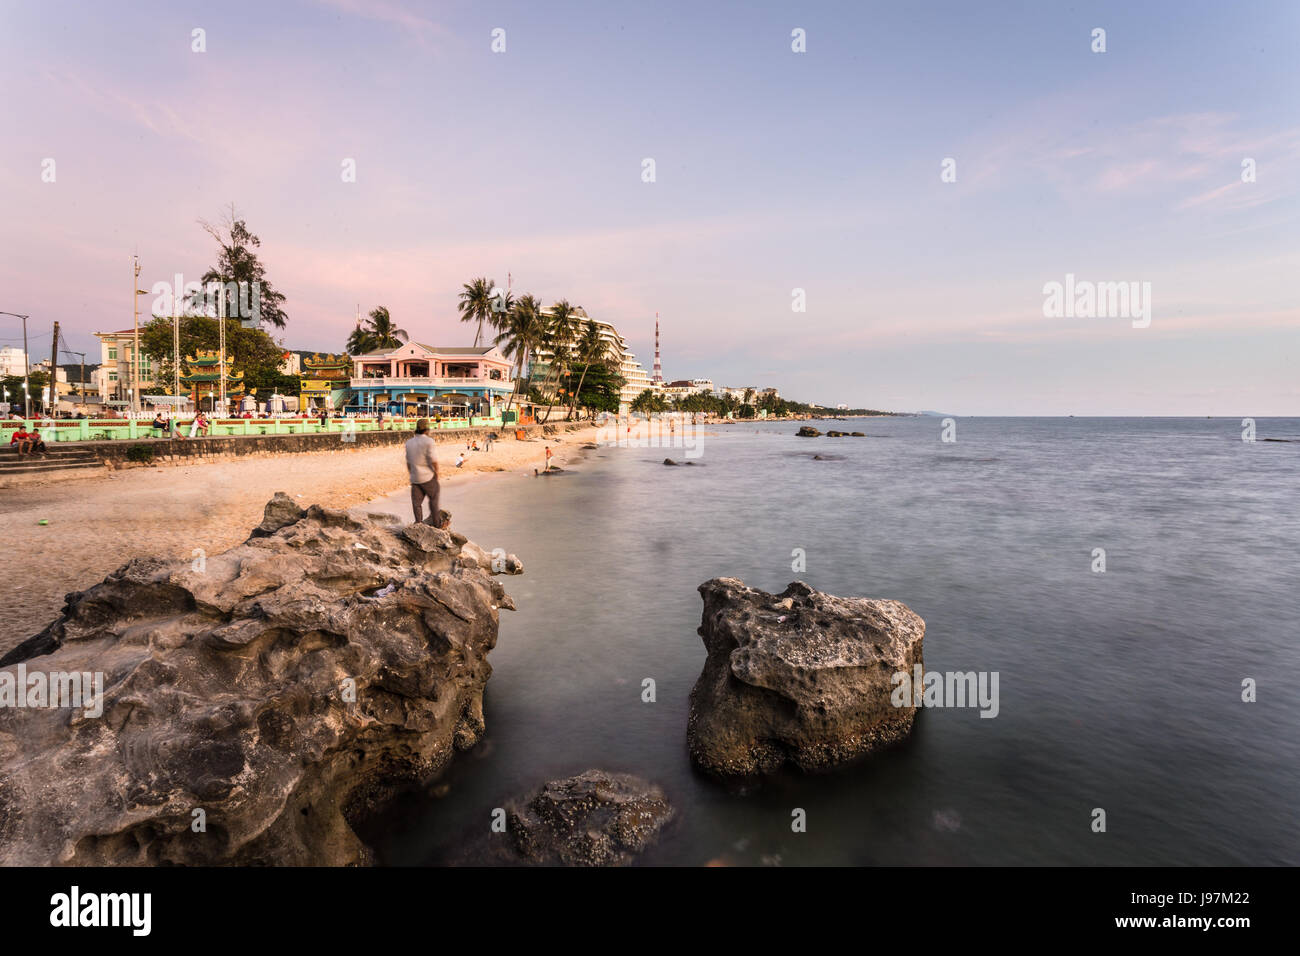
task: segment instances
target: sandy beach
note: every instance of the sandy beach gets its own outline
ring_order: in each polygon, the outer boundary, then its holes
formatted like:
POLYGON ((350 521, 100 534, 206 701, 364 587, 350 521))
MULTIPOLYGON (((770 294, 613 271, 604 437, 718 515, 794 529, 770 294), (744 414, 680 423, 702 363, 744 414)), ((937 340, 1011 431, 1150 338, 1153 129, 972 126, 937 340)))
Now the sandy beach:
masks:
MULTIPOLYGON (((58 616, 66 593, 91 586, 134 557, 191 557, 197 548, 212 555, 244 540, 261 518, 264 505, 276 491, 284 491, 303 504, 349 509, 408 486, 401 445, 363 450, 321 452, 184 466, 128 469, 106 475, 5 489, 0 495, 0 512, 9 531, 9 546, 0 553, 0 577, 5 581, 6 609, 0 628, 0 653, 36 633, 58 616)), ((596 440, 598 427, 587 426, 546 439, 498 441, 491 451, 466 452, 464 443, 440 443, 438 453, 443 486, 451 487, 489 473, 514 472, 529 474, 545 465, 544 447, 550 445, 556 467, 575 459, 583 444, 596 440), (461 452, 467 460, 460 469, 453 464, 461 452)))

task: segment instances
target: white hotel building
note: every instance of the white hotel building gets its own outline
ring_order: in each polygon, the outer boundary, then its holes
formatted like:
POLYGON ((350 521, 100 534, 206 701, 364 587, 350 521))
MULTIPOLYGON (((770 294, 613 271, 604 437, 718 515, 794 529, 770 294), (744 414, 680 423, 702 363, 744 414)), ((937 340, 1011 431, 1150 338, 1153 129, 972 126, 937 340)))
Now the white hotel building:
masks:
MULTIPOLYGON (((620 373, 625 380, 620 396, 620 401, 629 404, 646 389, 654 387, 647 371, 628 348, 624 338, 611 323, 593 319, 607 343, 609 352, 618 362, 620 373)), ((548 350, 539 350, 530 360, 530 376, 535 381, 547 373, 552 356, 548 350)), ((583 324, 590 318, 581 308, 575 312, 583 324)))

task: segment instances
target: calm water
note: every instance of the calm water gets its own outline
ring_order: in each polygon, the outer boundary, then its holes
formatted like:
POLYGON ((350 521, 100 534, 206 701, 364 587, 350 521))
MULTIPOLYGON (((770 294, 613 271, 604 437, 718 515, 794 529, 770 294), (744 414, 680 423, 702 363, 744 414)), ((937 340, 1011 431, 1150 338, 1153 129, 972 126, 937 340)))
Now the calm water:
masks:
MULTIPOLYGON (((645 864, 824 864, 1299 864, 1300 591, 1298 581, 1300 443, 1242 443, 1239 419, 958 419, 956 444, 942 444, 938 418, 854 422, 867 439, 796 439, 794 425, 728 426, 706 439, 696 468, 665 468, 660 462, 680 449, 601 449, 567 475, 543 480, 502 475, 444 493, 458 528, 486 548, 505 547, 525 561, 526 575, 504 579, 520 610, 504 614, 486 697, 487 738, 448 771, 444 796, 411 795, 383 820, 377 849, 388 864, 487 862, 491 809, 546 780, 595 767, 636 773, 660 784, 680 811, 645 864), (734 792, 692 770, 685 744, 688 694, 703 664, 698 584, 725 574, 774 592, 798 577, 829 593, 902 599, 926 620, 926 669, 1000 672, 1000 715, 982 720, 974 710, 924 710, 907 744, 828 776, 783 775, 747 792, 734 792), (807 810, 808 832, 790 833, 794 807, 807 810), (1240 702, 1245 677, 1258 681, 1258 703, 1240 702), (1094 807, 1106 809, 1108 833, 1089 830, 1094 807), (640 702, 641 680, 657 681, 657 703, 640 702), (807 551, 807 571, 791 572, 794 548, 807 551), (1097 547, 1106 550, 1106 573, 1089 570, 1097 547)), ((1300 438, 1300 419, 1259 419, 1259 437, 1300 438)))

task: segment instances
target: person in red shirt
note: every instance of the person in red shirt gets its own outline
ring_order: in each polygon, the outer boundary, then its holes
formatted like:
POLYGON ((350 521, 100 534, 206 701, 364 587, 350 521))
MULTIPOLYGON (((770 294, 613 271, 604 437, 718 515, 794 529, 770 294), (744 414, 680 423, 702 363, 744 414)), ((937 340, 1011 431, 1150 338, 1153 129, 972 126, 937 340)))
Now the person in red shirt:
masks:
POLYGON ((11 437, 10 444, 12 446, 17 445, 17 451, 19 455, 24 455, 28 453, 31 435, 26 429, 25 424, 20 424, 18 428, 11 437))
POLYGON ((47 448, 39 433, 26 431, 25 425, 21 425, 11 438, 11 446, 16 444, 19 456, 35 454, 47 455, 47 448))

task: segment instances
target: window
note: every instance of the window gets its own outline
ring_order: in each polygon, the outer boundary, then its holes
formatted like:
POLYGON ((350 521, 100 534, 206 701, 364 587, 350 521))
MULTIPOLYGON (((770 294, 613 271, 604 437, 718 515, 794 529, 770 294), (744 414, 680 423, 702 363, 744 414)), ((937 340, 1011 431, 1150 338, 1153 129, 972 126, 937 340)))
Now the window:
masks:
POLYGON ((117 360, 117 349, 114 347, 110 347, 108 350, 108 354, 107 356, 109 360, 117 360))
POLYGON ((118 376, 116 372, 109 371, 109 381, 117 381, 118 376))

